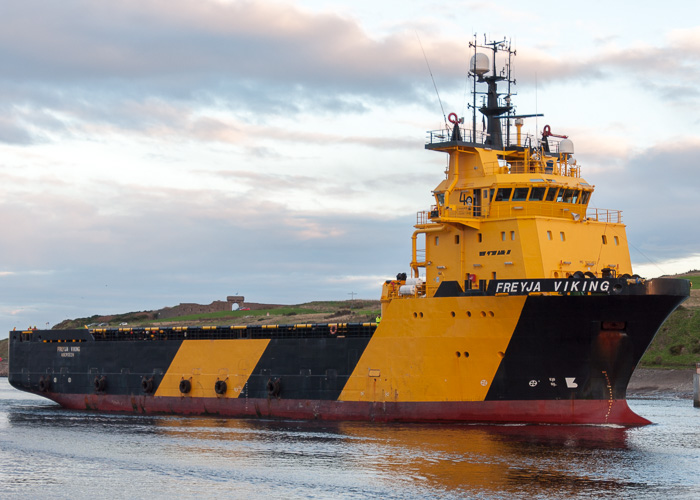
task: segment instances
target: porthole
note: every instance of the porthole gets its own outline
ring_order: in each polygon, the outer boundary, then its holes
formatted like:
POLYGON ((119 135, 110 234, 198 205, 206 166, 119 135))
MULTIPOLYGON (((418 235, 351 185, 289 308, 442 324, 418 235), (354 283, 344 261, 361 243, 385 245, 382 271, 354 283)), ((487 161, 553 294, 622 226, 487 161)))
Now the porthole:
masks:
POLYGON ((482 311, 481 310, 480 315, 482 318, 486 317, 486 312, 482 311))
POLYGON ((421 312, 419 312, 419 317, 422 318, 423 318, 423 313, 421 312))
POLYGON ((454 311, 450 311, 452 312, 450 313, 453 318, 457 315, 455 313, 454 311))
POLYGON ((493 318, 495 316, 493 311, 488 311, 488 315, 493 318))
POLYGON ((469 311, 466 312, 466 313, 468 317, 471 317, 472 315, 473 314, 469 311))
POLYGON ((461 357, 461 354, 458 350, 456 353, 456 357, 458 358, 461 357))
POLYGON ((414 319, 415 318, 417 318, 417 314, 415 311, 413 314, 414 319))
POLYGON ((469 356, 469 352, 465 351, 464 353, 464 357, 468 358, 469 356))

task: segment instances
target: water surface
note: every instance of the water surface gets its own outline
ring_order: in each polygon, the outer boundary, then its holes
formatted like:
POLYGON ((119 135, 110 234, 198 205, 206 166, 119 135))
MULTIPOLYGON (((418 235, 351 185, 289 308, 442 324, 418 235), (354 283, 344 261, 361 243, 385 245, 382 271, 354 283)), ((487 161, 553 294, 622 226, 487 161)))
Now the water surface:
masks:
POLYGON ((630 407, 656 424, 638 428, 603 426, 545 426, 433 425, 276 421, 164 416, 121 415, 64 410, 48 400, 12 389, 5 378, 0 378, 0 498, 211 498, 390 498, 562 498, 571 497, 700 498, 700 411, 687 399, 630 400, 630 407))

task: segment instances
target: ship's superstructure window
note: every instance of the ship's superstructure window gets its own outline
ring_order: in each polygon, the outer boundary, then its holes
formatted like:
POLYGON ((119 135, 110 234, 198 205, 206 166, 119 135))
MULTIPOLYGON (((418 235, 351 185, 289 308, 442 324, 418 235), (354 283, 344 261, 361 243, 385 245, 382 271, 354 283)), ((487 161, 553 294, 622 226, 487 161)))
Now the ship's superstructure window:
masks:
POLYGON ((439 244, 439 236, 435 236, 434 242, 435 246, 438 246, 439 244))
POLYGON ((510 231, 510 238, 513 242, 515 239, 515 231, 510 231))
POLYGON ((483 239, 482 234, 483 233, 478 233, 478 242, 481 243, 483 239))
POLYGON ((560 239, 563 243, 565 240, 565 234, 564 232, 560 232, 560 239))
POLYGON ((502 231, 501 233, 501 237, 502 241, 506 241, 506 235, 505 231, 502 231))
POLYGON ((603 244, 607 244, 607 237, 606 235, 602 235, 602 242, 603 244))
POLYGON ((614 243, 617 247, 619 244, 619 240, 618 236, 614 236, 614 243))
POLYGON ((459 244, 460 242, 460 237, 459 235, 455 235, 455 244, 459 244))
POLYGON ((547 236, 548 240, 552 240, 552 232, 548 230, 547 232, 547 236))
POLYGON ((590 198, 591 192, 589 191, 583 191, 581 197, 581 203, 583 204, 587 204, 590 198))
POLYGON ((559 194, 557 201, 559 202, 568 203, 572 203, 572 199, 574 195, 574 190, 570 189, 562 189, 559 194))
POLYGON ((545 193, 547 188, 545 187, 533 187, 530 193, 529 200, 530 201, 541 201, 544 199, 545 193))
POLYGON ((439 193, 436 195, 439 206, 443 206, 444 204, 444 193, 439 193))
POLYGON ((558 188, 552 187, 550 187, 547 192, 546 196, 545 201, 550 201, 550 202, 555 200, 558 190, 558 188))
POLYGON ((529 188, 527 187, 522 187, 518 188, 515 188, 514 191, 512 201, 526 201, 527 199, 529 188))
POLYGON ((511 195, 512 189, 510 188, 499 188, 498 190, 494 201, 498 202, 499 201, 509 201, 511 195))

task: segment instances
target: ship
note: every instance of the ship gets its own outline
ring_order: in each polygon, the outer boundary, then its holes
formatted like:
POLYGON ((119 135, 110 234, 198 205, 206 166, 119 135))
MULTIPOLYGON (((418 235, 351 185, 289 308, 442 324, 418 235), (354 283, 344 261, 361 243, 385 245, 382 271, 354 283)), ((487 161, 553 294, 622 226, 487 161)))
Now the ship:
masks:
POLYGON ((464 422, 542 424, 612 424, 632 426, 650 423, 629 408, 625 395, 631 375, 663 322, 690 294, 689 280, 665 278, 645 279, 633 273, 621 210, 588 208, 595 186, 583 179, 571 139, 545 126, 533 136, 522 132, 523 122, 543 115, 516 113, 513 103, 515 81, 511 77, 511 63, 516 54, 508 40, 469 42, 468 73, 472 87, 471 122, 450 112, 439 130, 428 132, 425 148, 442 154, 446 160, 444 178, 433 190, 434 204, 418 213, 411 241, 411 260, 406 270, 381 284, 381 316, 372 322, 217 326, 100 327, 66 330, 19 330, 10 332, 9 381, 15 388, 49 398, 67 409, 145 414, 215 415, 220 417, 419 422, 464 422), (483 117, 478 131, 477 110, 483 117))

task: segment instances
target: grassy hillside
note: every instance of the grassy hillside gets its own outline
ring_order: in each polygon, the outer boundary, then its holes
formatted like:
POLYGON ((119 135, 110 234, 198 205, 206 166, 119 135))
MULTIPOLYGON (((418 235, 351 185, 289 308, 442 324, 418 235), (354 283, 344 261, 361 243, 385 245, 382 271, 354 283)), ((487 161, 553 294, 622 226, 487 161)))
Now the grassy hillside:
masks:
POLYGON ((661 328, 656 337, 643 357, 641 362, 642 366, 649 367, 688 368, 693 367, 696 362, 700 362, 700 309, 680 306, 668 319, 661 328))
POLYGON ((279 323, 283 324, 332 321, 345 322, 367 321, 376 317, 380 310, 380 302, 375 300, 354 300, 350 301, 324 302, 312 302, 288 306, 256 304, 250 310, 228 311, 188 315, 172 318, 158 319, 155 311, 134 312, 107 316, 94 315, 89 317, 65 320, 55 326, 54 329, 67 329, 99 326, 114 327, 125 325, 132 327, 173 324, 184 325, 228 325, 258 323, 279 323))

